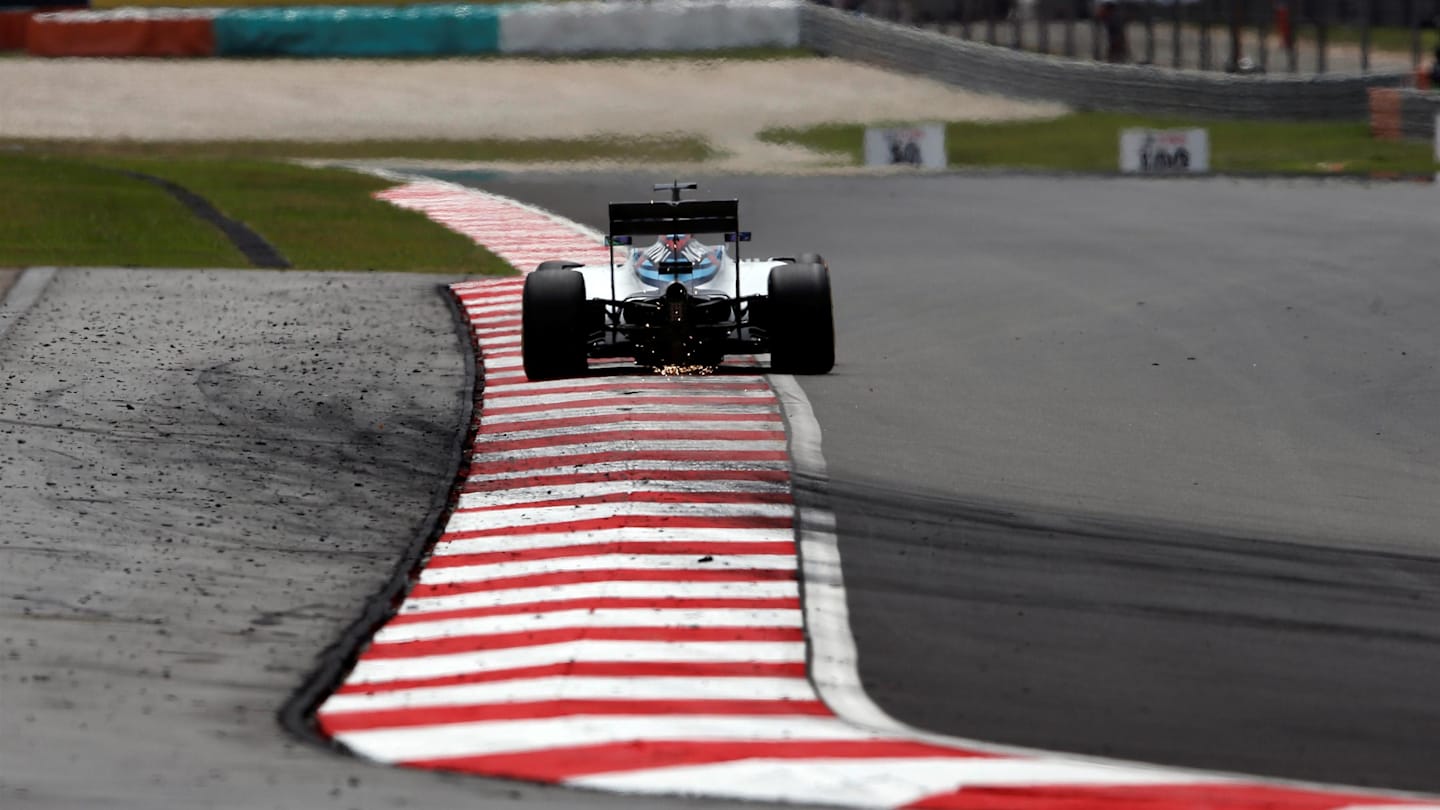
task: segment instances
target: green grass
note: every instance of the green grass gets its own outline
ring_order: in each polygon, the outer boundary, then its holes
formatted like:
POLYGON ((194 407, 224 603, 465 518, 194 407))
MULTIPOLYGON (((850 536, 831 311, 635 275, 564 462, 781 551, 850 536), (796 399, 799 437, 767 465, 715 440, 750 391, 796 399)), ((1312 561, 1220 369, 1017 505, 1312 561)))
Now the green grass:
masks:
POLYGON ((701 161, 715 154, 703 138, 641 138, 637 139, 409 140, 339 142, 171 142, 0 140, 0 267, 41 264, 179 267, 244 267, 248 262, 211 226, 198 220, 159 188, 116 171, 127 170, 162 177, 205 197, 225 214, 245 223, 272 243, 299 269, 380 270, 475 274, 510 273, 506 264, 470 240, 412 212, 373 199, 372 194, 392 183, 345 170, 308 168, 280 161, 287 158, 352 159, 415 158, 484 161, 701 161))
POLYGON ((172 160, 104 158, 81 160, 64 157, 11 154, 0 156, 0 266, 45 265, 116 265, 162 267, 246 267, 249 263, 211 226, 197 219, 158 187, 116 171, 127 170, 163 177, 202 195, 228 216, 240 220, 269 240, 299 269, 419 271, 452 274, 487 274, 511 272, 506 264, 465 237, 441 227, 421 215, 371 198, 372 193, 393 184, 380 179, 341 170, 317 169, 265 161, 172 160))
POLYGON ((196 219, 161 189, 95 166, 66 159, 0 154, 0 266, 53 265, 121 265, 178 267, 226 267, 247 265, 242 256, 217 230, 196 219))
MULTIPOLYGON (((1080 171, 1115 171, 1118 166, 1118 132, 1127 127, 1178 128, 1197 126, 1209 129, 1213 172, 1322 174, 1345 173, 1431 173, 1438 170, 1430 143, 1377 141, 1371 137, 1365 123, 1337 123, 1222 121, 1201 121, 1094 113, 1076 113, 1053 120, 997 123, 948 123, 945 142, 951 167, 982 167, 1080 171)), ((832 124, 805 129, 780 128, 763 131, 760 139, 774 143, 794 144, 861 162, 863 125, 832 124)))
MULTIPOLYGON (((1411 53, 1411 33, 1409 28, 1403 27, 1378 26, 1370 28, 1370 43, 1372 51, 1380 51, 1407 54, 1411 53)), ((1327 41, 1334 44, 1359 44, 1361 40, 1361 30, 1359 26, 1332 26, 1327 29, 1327 41)), ((1437 43, 1437 33, 1435 29, 1421 29, 1421 58, 1426 64, 1432 56, 1437 43)), ((1297 29, 1297 36, 1313 40, 1316 34, 1313 26, 1305 25, 1297 29)))
POLYGON ((439 139, 330 141, 220 141, 198 142, 91 141, 0 139, 0 150, 41 152, 47 154, 92 158, 239 159, 243 160, 303 158, 334 159, 338 160, 404 158, 482 161, 574 161, 587 160, 700 161, 714 156, 714 151, 704 139, 691 137, 610 138, 597 137, 581 139, 499 139, 443 140, 439 139))
POLYGON ((391 270, 465 274, 510 273, 508 265, 467 238, 434 223, 422 214, 373 199, 373 193, 392 186, 394 182, 343 170, 310 168, 284 163, 249 160, 222 161, 202 159, 164 160, 111 159, 105 164, 162 177, 203 196, 227 215, 246 223, 278 248, 297 269, 391 270))

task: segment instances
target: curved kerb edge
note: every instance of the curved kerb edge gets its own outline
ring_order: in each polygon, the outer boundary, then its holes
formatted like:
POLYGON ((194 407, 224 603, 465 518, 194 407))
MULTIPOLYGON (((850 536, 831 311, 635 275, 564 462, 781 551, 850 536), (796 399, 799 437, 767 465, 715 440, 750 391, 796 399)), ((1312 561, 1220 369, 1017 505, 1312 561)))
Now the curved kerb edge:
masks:
MULTIPOLYGON (((796 538, 801 574, 801 594, 808 652, 808 676, 823 702, 848 723, 879 733, 902 736, 938 745, 1023 757, 1054 754, 1032 748, 1004 745, 924 731, 892 718, 866 693, 860 676, 858 650, 850 625, 835 518, 830 506, 828 473, 823 452, 821 431, 807 397, 793 376, 773 374, 766 377, 779 400, 789 436, 792 471, 792 493, 796 506, 796 538)), ((1434 797, 1415 792, 1353 787, 1165 765, 1173 773, 1234 780, 1250 784, 1315 791, 1352 791, 1374 796, 1378 802, 1388 798, 1428 802, 1434 797)), ((1067 752, 1060 755, 1068 760, 1104 766, 1135 765, 1131 762, 1067 752)))
POLYGON ((349 749, 334 739, 320 733, 314 715, 319 705, 340 683, 353 666, 361 648, 395 612, 420 571, 425 555, 437 541, 456 502, 478 426, 475 417, 477 405, 483 395, 484 378, 478 373, 475 348, 469 321, 457 296, 448 284, 441 284, 435 289, 447 302, 465 369, 465 381, 459 392, 462 429, 455 431, 449 453, 449 484, 436 489, 431 505, 418 533, 405 550, 386 582, 365 603, 360 616, 343 630, 339 638, 319 654, 320 664, 286 700, 277 714, 280 726, 301 741, 339 753, 350 754, 349 749))

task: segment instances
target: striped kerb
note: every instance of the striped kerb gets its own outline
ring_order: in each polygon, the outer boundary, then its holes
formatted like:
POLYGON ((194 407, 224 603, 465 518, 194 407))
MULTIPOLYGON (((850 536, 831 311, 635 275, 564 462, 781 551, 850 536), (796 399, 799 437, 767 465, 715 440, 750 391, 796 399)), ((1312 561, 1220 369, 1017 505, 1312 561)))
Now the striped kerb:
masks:
MULTIPOLYGON (((318 710, 319 727, 356 754, 387 763, 647 794, 687 794, 858 807, 1029 808, 1333 808, 1406 802, 1132 764, 935 741, 857 727, 831 711, 807 678, 807 642, 799 581, 786 433, 776 393, 758 373, 666 378, 607 365, 588 378, 531 383, 520 362, 520 278, 459 283, 452 288, 468 316, 483 373, 476 438, 454 511, 399 613, 377 632, 343 682, 318 710)), ((523 271, 551 257, 604 263, 599 234, 503 197, 425 180, 380 194, 471 237, 523 271)))

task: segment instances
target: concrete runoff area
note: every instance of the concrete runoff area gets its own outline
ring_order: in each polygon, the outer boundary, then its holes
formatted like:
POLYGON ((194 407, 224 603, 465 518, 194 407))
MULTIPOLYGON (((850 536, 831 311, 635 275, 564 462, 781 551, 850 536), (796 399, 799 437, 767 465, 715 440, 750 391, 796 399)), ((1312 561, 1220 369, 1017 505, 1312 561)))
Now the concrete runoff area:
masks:
POLYGON ((13 268, 0 268, 0 301, 3 301, 5 295, 16 279, 19 275, 21 271, 13 268))
POLYGON ((0 340, 0 700, 0 804, 5 810, 186 807, 226 808, 719 807, 718 803, 614 797, 371 765, 295 739, 277 722, 277 712, 388 579, 452 483, 451 449, 464 429, 465 348, 437 285, 450 279, 406 274, 345 274, 97 269, 59 271, 36 304, 0 340))
MULTIPOLYGON (((1001 743, 1324 782, 1435 791, 1440 599, 1439 411, 1433 407, 1437 336, 1432 187, 1307 181, 1161 181, 962 175, 861 178, 700 177, 702 194, 739 198, 751 256, 822 252, 832 264, 839 362, 832 375, 800 378, 822 427, 862 676, 871 696, 899 719, 930 730, 1001 743)), ((483 186, 599 227, 609 200, 648 197, 649 175, 536 175, 484 181, 483 186)))
POLYGON ((24 115, 0 115, 0 138, 126 139, 151 141, 258 140, 349 141, 371 139, 573 138, 696 135, 731 153, 742 166, 794 162, 803 150, 758 143, 754 134, 769 126, 805 126, 833 121, 1006 120, 1053 117, 1065 113, 1063 105, 986 96, 925 79, 833 59, 739 60, 535 60, 531 59, 371 60, 56 60, 0 59, 0 110, 24 110, 24 115))

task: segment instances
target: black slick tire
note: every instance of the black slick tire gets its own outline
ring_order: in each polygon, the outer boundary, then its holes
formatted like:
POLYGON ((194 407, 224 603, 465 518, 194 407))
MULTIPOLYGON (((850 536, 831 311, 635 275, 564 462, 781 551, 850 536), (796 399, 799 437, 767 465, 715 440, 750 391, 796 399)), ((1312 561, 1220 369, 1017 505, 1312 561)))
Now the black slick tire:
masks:
POLYGON ((834 324, 828 268, 819 263, 795 263, 775 267, 769 275, 767 303, 772 367, 775 372, 797 374, 825 374, 834 367, 834 324))
POLYGON ((527 377, 533 380, 546 380, 585 375, 587 368, 587 350, 584 318, 585 288, 583 276, 571 269, 543 266, 526 277, 522 298, 522 356, 527 377))

